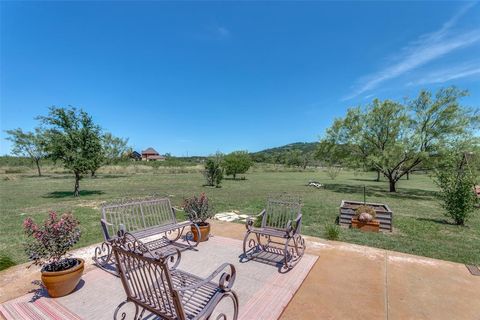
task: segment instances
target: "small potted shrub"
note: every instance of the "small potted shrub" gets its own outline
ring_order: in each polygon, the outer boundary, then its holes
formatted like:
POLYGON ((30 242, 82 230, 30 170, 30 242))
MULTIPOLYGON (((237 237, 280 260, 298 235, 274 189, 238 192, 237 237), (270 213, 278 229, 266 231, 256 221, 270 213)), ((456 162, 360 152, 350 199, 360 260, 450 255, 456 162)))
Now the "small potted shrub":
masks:
POLYGON ((72 292, 80 281, 84 268, 84 260, 79 258, 74 258, 66 257, 67 252, 79 239, 81 234, 78 220, 76 220, 72 214, 63 214, 59 218, 55 212, 50 212, 43 224, 37 225, 31 218, 27 218, 23 223, 24 231, 28 238, 25 248, 26 253, 33 264, 41 266, 41 279, 48 292, 51 297, 59 297, 64 296, 72 292))
POLYGON ((195 196, 184 200, 184 205, 183 203, 184 210, 187 214, 189 219, 192 223, 191 230, 193 234, 194 241, 200 241, 200 242, 208 240, 210 232, 210 224, 206 220, 212 217, 209 205, 209 200, 205 193, 201 193, 199 197, 195 196), (194 225, 197 225, 200 230, 200 238, 197 230, 194 225))
POLYGON ((375 210, 371 206, 365 205, 361 205, 355 210, 355 214, 352 220, 352 227, 360 229, 366 231, 379 232, 379 221, 375 220, 376 214, 375 210))

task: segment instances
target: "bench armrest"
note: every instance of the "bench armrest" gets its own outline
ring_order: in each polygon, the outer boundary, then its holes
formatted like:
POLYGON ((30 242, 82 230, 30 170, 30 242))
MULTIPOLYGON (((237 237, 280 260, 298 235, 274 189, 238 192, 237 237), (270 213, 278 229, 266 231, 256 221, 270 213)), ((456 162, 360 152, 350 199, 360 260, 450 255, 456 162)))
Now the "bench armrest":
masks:
MULTIPOLYGON (((248 217, 246 220, 246 229, 249 231, 251 231, 253 227, 254 221, 255 219, 251 218, 253 217, 248 217)), ((255 215, 255 218, 262 217, 262 222, 266 211, 264 208, 259 214, 255 215)))
POLYGON ((197 289, 207 284, 223 271, 222 275, 220 276, 219 283, 219 287, 222 291, 226 292, 231 290, 235 281, 236 274, 236 270, 233 264, 225 263, 220 266, 212 273, 206 278, 201 281, 189 286, 181 287, 175 289, 180 292, 197 289))
POLYGON ((105 240, 107 241, 111 239, 111 238, 108 232, 108 226, 112 226, 114 225, 108 222, 104 219, 102 218, 100 221, 104 237, 105 240))

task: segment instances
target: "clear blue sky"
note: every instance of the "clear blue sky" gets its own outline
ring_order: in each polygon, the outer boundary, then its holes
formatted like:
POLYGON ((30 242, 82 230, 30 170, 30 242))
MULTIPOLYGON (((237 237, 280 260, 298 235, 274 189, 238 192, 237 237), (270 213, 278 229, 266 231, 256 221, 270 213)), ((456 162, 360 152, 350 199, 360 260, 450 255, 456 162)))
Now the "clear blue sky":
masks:
POLYGON ((253 151, 298 141, 316 141, 335 118, 342 115, 348 107, 366 103, 374 97, 398 99, 415 96, 421 88, 434 89, 453 84, 470 91, 471 96, 463 100, 465 105, 480 107, 480 4, 465 2, 358 2, 177 2, 1 2, 1 91, 0 154, 9 153, 11 145, 5 139, 4 130, 20 127, 29 131, 36 126, 35 116, 47 113, 48 106, 76 106, 85 109, 104 130, 129 139, 136 151, 152 146, 162 153, 169 152, 175 155, 206 155, 219 150, 225 152, 242 149, 253 151))

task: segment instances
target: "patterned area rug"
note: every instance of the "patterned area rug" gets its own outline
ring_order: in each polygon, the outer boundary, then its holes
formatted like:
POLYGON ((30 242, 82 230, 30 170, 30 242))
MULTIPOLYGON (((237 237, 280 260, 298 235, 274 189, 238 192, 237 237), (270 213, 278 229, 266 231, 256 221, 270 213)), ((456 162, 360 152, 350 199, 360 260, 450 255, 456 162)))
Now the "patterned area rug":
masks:
POLYGON ((33 294, 25 296, 7 302, 0 306, 0 313, 6 320, 19 320, 23 319, 42 320, 46 319, 59 320, 78 320, 83 319, 60 304, 55 299, 45 298, 35 299, 33 294))
MULTIPOLYGON (((197 252, 188 250, 182 253, 182 258, 179 268, 203 277, 207 276, 221 264, 227 262, 234 264, 237 271, 237 277, 233 288, 239 296, 239 319, 248 320, 273 320, 279 317, 304 280, 315 263, 318 257, 305 254, 301 261, 290 271, 286 273, 279 273, 277 266, 260 262, 255 260, 245 262, 242 258, 242 241, 220 237, 213 237, 208 241, 200 244, 197 252)), ((67 320, 74 319, 112 319, 114 310, 126 298, 120 279, 100 269, 87 272, 82 278, 81 284, 75 292, 62 298, 52 299, 44 295, 30 303, 32 295, 27 296, 4 303, 0 309, 6 319, 11 320, 33 319, 38 320, 63 319, 67 320)), ((230 305, 219 306, 219 311, 225 312, 230 316, 230 305)), ((145 319, 155 319, 151 315, 146 314, 145 319)))

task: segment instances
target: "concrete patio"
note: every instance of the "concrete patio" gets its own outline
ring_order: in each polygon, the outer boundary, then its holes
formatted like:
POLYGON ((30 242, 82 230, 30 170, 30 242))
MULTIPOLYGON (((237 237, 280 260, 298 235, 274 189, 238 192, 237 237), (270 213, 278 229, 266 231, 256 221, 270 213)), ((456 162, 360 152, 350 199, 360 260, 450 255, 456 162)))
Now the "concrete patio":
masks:
MULTIPOLYGON (((339 242, 329 241, 307 236, 307 254, 318 256, 318 259, 298 290, 281 314, 280 319, 480 319, 480 277, 471 275, 463 264, 444 261, 339 242)), ((31 282, 40 278, 38 270, 34 267, 26 270, 24 264, 0 272, 0 303, 23 295, 36 288, 31 282)), ((212 232, 215 236, 242 240, 245 229, 241 224, 213 221, 212 232)), ((97 267, 91 265, 92 246, 75 251, 75 256, 85 257, 88 262, 85 278, 97 267)), ((246 307, 240 303, 240 308, 246 307)))

